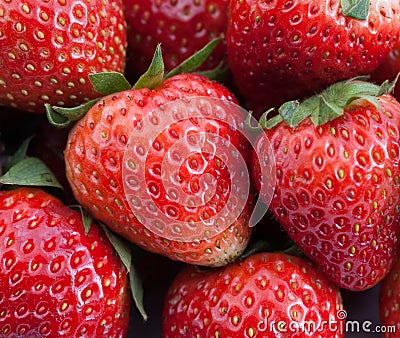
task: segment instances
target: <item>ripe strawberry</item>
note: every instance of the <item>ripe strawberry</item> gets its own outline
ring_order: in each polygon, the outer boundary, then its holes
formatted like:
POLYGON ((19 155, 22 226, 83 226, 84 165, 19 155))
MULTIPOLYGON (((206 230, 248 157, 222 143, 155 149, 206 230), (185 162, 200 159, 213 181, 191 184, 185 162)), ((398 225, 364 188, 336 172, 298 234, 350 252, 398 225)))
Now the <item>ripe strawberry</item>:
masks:
POLYGON ((186 267, 175 279, 166 295, 163 312, 163 337, 311 337, 317 335, 323 337, 344 337, 342 321, 340 315, 342 304, 339 290, 329 282, 321 272, 308 262, 300 258, 280 253, 259 253, 221 268, 210 270, 201 270, 193 266, 186 267))
POLYGON ((65 206, 57 199, 39 189, 20 188, 16 190, 0 192, 0 255, 1 259, 0 274, 0 336, 5 337, 37 337, 75 337, 79 336, 96 337, 125 337, 128 325, 130 302, 126 271, 109 241, 94 223, 86 236, 81 215, 65 206))
POLYGON ((241 1, 231 0, 230 5, 230 15, 226 38, 229 63, 238 87, 244 97, 251 102, 250 106, 264 107, 264 111, 271 106, 279 105, 288 100, 298 99, 318 92, 329 84, 373 71, 393 47, 398 38, 400 26, 400 6, 398 1, 360 1, 353 7, 354 1, 345 0, 325 1, 293 1, 279 0, 275 1, 247 0, 241 1))
MULTIPOLYGON (((245 200, 253 198, 250 190, 249 196, 239 195, 230 202, 229 207, 232 212, 226 217, 220 212, 235 193, 230 183, 242 173, 235 164, 241 157, 249 164, 251 157, 250 146, 245 136, 236 127, 214 117, 184 118, 175 120, 175 113, 168 109, 168 103, 185 102, 191 105, 185 109, 200 113, 207 104, 203 106, 196 98, 214 98, 227 103, 236 101, 232 94, 224 87, 202 76, 193 74, 181 74, 169 78, 156 85, 154 89, 142 88, 127 90, 104 97, 88 111, 87 115, 78 122, 70 132, 65 154, 67 177, 77 200, 97 219, 103 222, 116 232, 145 249, 168 256, 173 259, 203 265, 222 265, 236 258, 245 248, 250 236, 251 230, 248 224, 252 206, 245 200), (136 132, 136 125, 141 126, 146 133, 144 141, 137 138, 130 139, 136 132), (158 131, 157 126, 162 124, 161 119, 173 119, 165 129, 158 131), (167 218, 161 231, 172 231, 171 237, 156 231, 167 218), (150 113, 162 106, 153 119, 149 119, 150 113), (144 224, 150 223, 158 228, 149 230, 144 224), (199 222, 198 228, 189 229, 192 222, 199 222), (135 154, 141 155, 139 160, 128 160, 135 154), (190 199, 186 202, 180 199, 181 193, 190 199), (196 135, 204 135, 208 139, 201 138, 199 144, 196 135), (152 198, 149 202, 143 200, 143 194, 152 198), (214 227, 205 225, 214 218, 214 227), (143 170, 143 179, 136 176, 143 170), (174 222, 185 223, 177 228, 174 222), (149 152, 143 154, 148 142, 149 152), (173 167, 178 163, 176 170, 164 169, 173 167), (217 188, 212 191, 212 180, 217 188), (230 152, 230 147, 236 148, 236 152, 230 152), (193 199, 202 199, 198 205, 193 199), (221 230, 208 235, 214 229, 221 230), (185 237, 189 233, 194 235, 185 237)), ((232 110, 227 112, 223 107, 223 115, 234 115, 232 110)))
POLYGON ((12 0, 0 5, 0 66, 2 70, 0 76, 0 104, 36 113, 44 112, 44 103, 61 106, 74 106, 88 100, 99 96, 89 84, 88 74, 103 71, 125 71, 126 25, 123 14, 122 0, 81 2, 69 0, 50 1, 45 4, 32 0, 12 0))
MULTIPOLYGON (((269 128, 265 131, 275 157, 277 182, 270 210, 303 252, 319 265, 329 278, 345 289, 364 290, 376 284, 389 272, 398 251, 399 239, 399 174, 399 143, 400 105, 391 95, 382 94, 384 88, 357 80, 338 82, 322 93, 300 103, 290 102, 280 108, 280 115, 267 122, 269 128)), ((262 199, 267 198, 268 180, 261 178, 262 168, 256 160, 254 166, 254 177, 262 199)), ((271 153, 267 144, 257 141, 255 147, 261 159, 271 153)))
MULTIPOLYGON (((386 80, 390 80, 391 81, 395 79, 398 73, 400 73, 400 42, 398 42, 388 55, 379 66, 371 75, 371 79, 378 83, 380 83, 386 80)), ((397 100, 400 100, 400 84, 398 82, 393 94, 397 100)))
MULTIPOLYGON (((200 1, 186 0, 165 1, 155 0, 146 1, 126 0, 124 2, 126 20, 128 25, 128 48, 127 77, 134 80, 148 68, 158 42, 162 44, 165 66, 167 70, 171 70, 183 61, 205 46, 208 42, 217 37, 224 37, 227 26, 229 0, 204 0, 200 1)), ((226 46, 224 40, 203 64, 202 69, 214 69, 226 56, 226 46)))
POLYGON ((398 333, 400 330, 400 314, 399 310, 400 294, 399 271, 400 273, 400 262, 398 259, 390 272, 387 276, 382 282, 380 286, 379 301, 379 314, 381 325, 386 329, 386 333, 382 331, 382 336, 385 338, 394 338, 398 337, 398 333))

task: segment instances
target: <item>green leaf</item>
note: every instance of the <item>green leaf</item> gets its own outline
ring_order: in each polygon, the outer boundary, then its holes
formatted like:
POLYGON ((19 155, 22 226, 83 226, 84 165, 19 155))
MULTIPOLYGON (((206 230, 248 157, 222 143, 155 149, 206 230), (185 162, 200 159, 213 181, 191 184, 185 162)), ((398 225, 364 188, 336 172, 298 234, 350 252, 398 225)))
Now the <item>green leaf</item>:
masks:
POLYGON ((86 113, 101 99, 97 98, 75 107, 64 107, 50 106, 49 104, 45 104, 47 118, 52 125, 58 128, 67 128, 71 127, 74 123, 84 117, 86 113))
MULTIPOLYGON (((279 115, 285 122, 291 126, 296 126, 306 118, 311 117, 312 122, 316 125, 320 125, 333 120, 342 115, 348 105, 357 100, 362 99, 366 100, 372 104, 379 110, 380 106, 378 97, 384 92, 393 88, 393 85, 385 83, 380 86, 366 81, 362 81, 360 77, 338 82, 330 86, 318 94, 307 99, 300 103, 297 101, 290 101, 283 104, 279 109, 279 115)), ((273 121, 269 120, 266 124, 270 125, 279 123, 279 118, 275 117, 273 121)))
POLYGON ((179 65, 168 73, 165 78, 169 78, 178 74, 190 73, 199 68, 204 62, 211 54, 215 48, 217 44, 221 42, 223 38, 217 38, 212 40, 207 44, 200 50, 185 60, 179 65))
POLYGON ((374 105, 375 109, 379 111, 381 106, 379 100, 377 96, 371 95, 363 94, 361 95, 360 95, 359 99, 363 99, 367 101, 373 105, 374 105))
POLYGON ((86 115, 86 113, 101 99, 97 98, 89 101, 78 106, 70 108, 66 107, 60 107, 54 106, 52 107, 54 111, 58 113, 60 115, 65 117, 70 121, 75 122, 79 120, 86 115))
POLYGON ((76 210, 80 212, 82 217, 82 221, 84 226, 84 232, 86 236, 89 232, 93 221, 93 219, 89 213, 80 205, 72 205, 68 207, 72 208, 70 209, 76 210))
POLYGON ((312 115, 315 111, 318 104, 318 97, 312 97, 307 99, 301 104, 297 101, 290 101, 283 104, 279 109, 279 114, 286 123, 291 126, 296 126, 302 121, 306 118, 312 115))
MULTIPOLYGON (((338 92, 342 92, 342 95, 337 95, 337 100, 342 99, 341 104, 345 105, 350 103, 351 101, 360 97, 363 95, 375 96, 379 96, 379 87, 375 84, 368 82, 355 80, 353 81, 344 82, 343 86, 341 86, 342 82, 338 84, 338 89, 335 90, 338 92)), ((335 99, 335 95, 331 99, 335 99)), ((331 88, 335 88, 333 85, 331 88)))
POLYGON ((69 120, 65 117, 59 114, 53 110, 50 104, 45 104, 46 116, 50 124, 57 128, 71 128, 74 123, 75 122, 69 120))
POLYGON ((34 186, 53 187, 63 189, 63 188, 49 168, 40 159, 33 157, 27 157, 10 168, 4 175, 0 177, 0 183, 7 185, 30 186, 34 186))
POLYGON ((370 2, 369 0, 341 0, 341 4, 342 12, 345 16, 360 20, 366 20, 368 15, 369 10, 370 2))
POLYGON ((161 44, 158 44, 155 51, 152 61, 148 69, 138 80, 133 87, 133 89, 147 88, 152 89, 157 87, 163 82, 164 78, 164 69, 165 71, 164 65, 161 48, 161 44))
POLYGON ((299 102, 297 101, 288 101, 281 105, 278 111, 279 111, 279 114, 282 118, 285 121, 290 125, 291 125, 291 121, 299 105, 299 102))
POLYGON ((143 301, 144 290, 143 289, 143 285, 141 281, 138 273, 136 270, 135 266, 132 264, 129 275, 130 283, 130 287, 132 296, 137 308, 139 311, 142 317, 145 321, 149 318, 144 308, 143 301))
POLYGON ((122 262, 126 268, 129 273, 131 267, 132 261, 132 256, 131 252, 130 245, 127 241, 113 232, 105 225, 101 223, 100 224, 100 225, 103 230, 118 254, 122 262))
POLYGON ((104 224, 100 223, 101 227, 115 249, 123 264, 127 270, 129 274, 130 286, 132 296, 135 303, 138 309, 144 320, 147 320, 148 317, 143 305, 143 287, 139 276, 133 263, 132 256, 132 248, 130 243, 126 240, 113 232, 104 224))
POLYGON ((268 129, 270 129, 282 122, 283 122, 282 116, 279 114, 276 115, 269 119, 268 120, 268 116, 271 112, 275 111, 275 108, 270 108, 262 114, 258 121, 259 125, 263 130, 268 129))
MULTIPOLYGON (((218 65, 218 66, 213 69, 210 70, 200 71, 195 72, 196 74, 201 75, 208 78, 208 79, 213 80, 220 83, 223 83, 229 73, 230 68, 228 64, 225 63, 227 62, 221 61, 218 65)), ((169 76, 169 75, 170 74, 166 75, 169 76)))
POLYGON ((316 125, 321 125, 338 117, 342 115, 343 113, 343 108, 337 106, 335 102, 333 101, 328 101, 324 96, 320 96, 318 102, 319 104, 317 109, 312 112, 311 116, 312 122, 316 125))
POLYGON ((253 117, 253 112, 249 110, 245 120, 245 126, 247 130, 255 134, 257 134, 263 131, 263 129, 259 122, 255 125, 255 123, 253 123, 257 120, 253 117))
POLYGON ((263 129, 270 129, 274 127, 283 121, 282 117, 279 114, 267 120, 266 118, 264 123, 263 120, 260 119, 260 125, 261 125, 263 129))
POLYGON ((23 141, 23 142, 13 156, 9 157, 3 167, 4 172, 7 172, 8 170, 26 157, 27 152, 31 139, 32 141, 33 136, 31 136, 23 141))
POLYGON ((380 86, 378 95, 380 96, 381 95, 390 93, 394 91, 395 87, 400 75, 400 73, 399 72, 396 76, 396 78, 391 82, 388 80, 384 81, 380 86))
POLYGON ((127 80, 122 73, 109 71, 111 72, 102 72, 93 74, 89 74, 89 80, 93 86, 94 90, 103 95, 108 95, 126 90, 128 90, 132 88, 131 84, 127 80))

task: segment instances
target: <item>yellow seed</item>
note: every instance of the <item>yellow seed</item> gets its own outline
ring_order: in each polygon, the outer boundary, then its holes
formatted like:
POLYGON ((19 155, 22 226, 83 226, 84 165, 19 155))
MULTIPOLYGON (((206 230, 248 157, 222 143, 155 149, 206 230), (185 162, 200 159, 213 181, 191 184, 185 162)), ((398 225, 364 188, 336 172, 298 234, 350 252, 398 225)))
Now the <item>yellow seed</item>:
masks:
POLYGON ((22 43, 19 45, 19 46, 21 50, 26 51, 28 51, 29 50, 27 45, 22 43))
POLYGON ((22 24, 18 22, 18 23, 15 24, 15 28, 18 32, 22 32, 24 27, 23 26, 22 24))
POLYGON ((36 35, 39 39, 44 39, 44 37, 45 37, 43 32, 42 31, 38 31, 37 30, 36 35))
POLYGON ((44 21, 48 21, 49 19, 48 15, 46 14, 48 13, 42 12, 41 11, 40 16, 44 21))
POLYGON ((22 7, 22 10, 27 14, 31 13, 30 12, 30 9, 28 5, 26 4, 25 3, 22 7))
POLYGON ((249 338, 250 337, 254 337, 254 335, 255 333, 253 328, 249 328, 248 331, 249 338))

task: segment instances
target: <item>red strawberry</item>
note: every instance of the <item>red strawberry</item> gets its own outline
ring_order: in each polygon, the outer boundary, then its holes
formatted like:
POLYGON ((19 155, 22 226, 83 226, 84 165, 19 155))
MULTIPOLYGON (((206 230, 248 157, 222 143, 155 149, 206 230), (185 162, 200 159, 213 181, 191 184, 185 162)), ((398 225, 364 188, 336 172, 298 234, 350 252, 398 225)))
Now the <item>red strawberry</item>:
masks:
MULTIPOLYGON (((236 164, 243 160, 250 163, 251 155, 249 142, 239 129, 239 125, 231 125, 221 118, 203 115, 195 118, 179 118, 174 109, 181 104, 187 105, 182 111, 198 114, 215 106, 217 112, 219 104, 232 104, 237 101, 226 88, 202 76, 193 74, 180 74, 167 79, 152 89, 146 88, 127 90, 107 96, 99 101, 71 130, 65 152, 67 177, 77 200, 97 219, 103 222, 116 232, 145 249, 168 256, 173 259, 203 265, 222 265, 236 258, 246 247, 252 230, 248 225, 252 207, 247 200, 252 198, 252 192, 245 196, 233 189, 230 183, 237 179, 244 181, 241 170, 236 164), (144 138, 139 139, 138 130, 143 130, 144 138), (227 214, 223 213, 225 206, 231 211, 227 214), (158 130, 167 119, 167 125, 158 130), (181 200, 181 195, 188 200, 181 200), (158 107, 162 107, 151 115, 158 107)), ((234 117, 234 109, 221 107, 221 116, 234 117)))
POLYGON ((399 281, 400 265, 400 260, 397 261, 390 272, 387 276, 382 282, 380 286, 379 303, 379 312, 380 320, 382 327, 386 332, 382 331, 382 336, 385 338, 395 338, 399 336, 400 326, 400 312, 399 308, 400 296, 400 285, 399 281))
MULTIPOLYGON (((389 272, 398 251, 399 239, 399 174, 399 145, 400 105, 392 96, 382 93, 384 88, 356 80, 337 83, 320 94, 301 103, 290 102, 280 108, 280 115, 266 123, 279 122, 265 131, 275 157, 277 182, 270 210, 303 252, 319 265, 329 278, 345 289, 364 290, 376 284, 389 272)), ((263 167, 255 160, 254 179, 263 199, 269 198, 268 181, 261 177, 263 167)), ((261 159, 270 154, 269 144, 261 140, 255 147, 261 159)))
MULTIPOLYGON (((394 80, 400 71, 400 42, 398 42, 385 59, 373 73, 371 78, 378 83, 380 83, 386 80, 394 80)), ((394 96, 398 101, 400 98, 400 86, 398 82, 394 90, 394 96)))
POLYGON ((0 274, 0 335, 7 337, 59 336, 68 337, 86 336, 91 337, 125 337, 128 326, 130 302, 126 271, 109 241, 94 223, 85 236, 81 214, 66 207, 57 199, 39 189, 21 188, 16 190, 0 192, 0 255, 1 259, 0 274))
MULTIPOLYGON (((124 2, 126 20, 128 25, 128 50, 127 77, 134 80, 148 68, 158 42, 162 44, 165 66, 167 70, 171 70, 183 61, 205 46, 208 42, 217 37, 224 37, 227 26, 229 0, 204 0, 200 1, 186 0, 165 1, 155 0, 146 1, 126 0, 124 2)), ((226 56, 225 42, 218 46, 203 65, 201 69, 214 69, 226 56)))
POLYGON ((74 106, 88 100, 99 96, 89 84, 88 74, 103 71, 125 71, 126 26, 123 14, 122 0, 81 2, 69 0, 52 1, 44 3, 33 0, 13 0, 0 5, 0 66, 2 70, 0 76, 0 104, 38 113, 44 112, 44 103, 61 106, 74 106))
POLYGON ((230 16, 226 39, 229 63, 236 82, 243 96, 254 106, 270 107, 291 100, 314 94, 334 82, 373 71, 393 47, 398 38, 400 27, 400 6, 398 1, 393 1, 363 0, 354 5, 354 1, 345 0, 325 1, 293 1, 279 0, 275 1, 247 0, 241 1, 231 0, 230 16), (358 19, 352 18, 356 14, 361 14, 358 19))
POLYGON ((225 267, 211 270, 200 270, 192 265, 185 268, 176 278, 170 287, 165 300, 163 312, 163 337, 312 337, 316 336, 327 337, 344 337, 341 296, 337 288, 330 283, 321 272, 308 262, 300 258, 280 253, 259 253, 225 267))

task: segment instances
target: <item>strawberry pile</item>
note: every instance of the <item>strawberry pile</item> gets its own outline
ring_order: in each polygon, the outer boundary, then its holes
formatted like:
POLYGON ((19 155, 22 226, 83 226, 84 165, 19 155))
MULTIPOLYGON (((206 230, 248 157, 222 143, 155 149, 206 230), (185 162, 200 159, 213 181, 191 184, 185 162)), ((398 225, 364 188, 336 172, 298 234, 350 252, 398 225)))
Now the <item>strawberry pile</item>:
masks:
POLYGON ((10 0, 0 3, 0 337, 128 337, 138 334, 149 315, 157 317, 157 337, 343 337, 349 333, 346 323, 347 300, 379 287, 379 315, 385 337, 400 337, 399 287, 400 211, 400 112, 398 74, 400 67, 400 5, 398 1, 334 0, 328 1, 194 0, 120 0, 77 2, 70 0, 32 1, 10 0))

